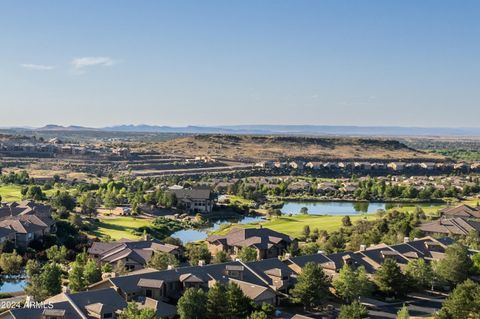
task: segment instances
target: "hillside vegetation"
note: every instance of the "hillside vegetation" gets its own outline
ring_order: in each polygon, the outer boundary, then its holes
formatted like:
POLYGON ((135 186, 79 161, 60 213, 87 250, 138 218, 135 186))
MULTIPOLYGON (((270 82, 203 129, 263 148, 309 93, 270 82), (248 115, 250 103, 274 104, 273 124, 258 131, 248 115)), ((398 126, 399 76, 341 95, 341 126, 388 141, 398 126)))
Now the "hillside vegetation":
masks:
POLYGON ((236 160, 284 160, 288 159, 343 160, 353 159, 358 160, 372 159, 377 160, 441 160, 445 157, 440 154, 434 154, 416 150, 394 140, 350 138, 289 137, 279 136, 212 135, 197 135, 193 136, 183 137, 163 142, 157 144, 157 150, 163 153, 191 156, 208 156, 236 160))

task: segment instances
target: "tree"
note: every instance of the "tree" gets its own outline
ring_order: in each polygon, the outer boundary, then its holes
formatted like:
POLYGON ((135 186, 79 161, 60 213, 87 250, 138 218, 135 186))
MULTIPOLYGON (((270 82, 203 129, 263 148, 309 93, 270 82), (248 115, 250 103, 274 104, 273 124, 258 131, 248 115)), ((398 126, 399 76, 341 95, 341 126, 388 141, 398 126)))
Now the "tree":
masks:
POLYGON ((237 284, 233 282, 230 282, 227 287, 227 291, 226 293, 227 297, 228 311, 230 317, 237 318, 246 318, 251 309, 250 308, 250 300, 245 296, 243 292, 237 284))
POLYGON ((3 274, 11 275, 18 274, 20 273, 22 269, 21 268, 23 260, 21 256, 16 253, 18 252, 14 251, 12 252, 14 253, 6 253, 0 254, 0 267, 2 271, 3 274))
POLYGON ((226 252, 222 251, 218 251, 214 257, 213 259, 213 263, 223 263, 229 261, 230 258, 229 257, 226 252))
POLYGON ((177 307, 177 311, 181 319, 207 319, 207 294, 201 289, 189 288, 185 290, 185 291, 182 297, 178 301, 177 307))
POLYGON ((251 319, 267 319, 268 317, 266 313, 262 311, 253 311, 248 318, 251 319))
POLYGON ((257 259, 257 252, 255 248, 251 247, 243 247, 239 252, 237 257, 244 262, 249 262, 258 260, 257 259))
POLYGON ((56 245, 54 245, 46 250, 46 255, 49 260, 57 263, 61 263, 65 262, 67 255, 67 250, 65 246, 60 247, 56 245))
POLYGON ((73 225, 79 228, 81 228, 83 224, 82 219, 78 214, 71 214, 69 218, 69 222, 73 225))
POLYGON ((408 312, 408 307, 404 304, 403 306, 397 313, 396 319, 410 319, 409 310, 408 312))
POLYGON ((306 207, 301 207, 300 212, 300 214, 305 215, 309 214, 308 213, 308 208, 306 207))
POLYGON ((151 308, 147 308, 139 309, 138 305, 134 302, 130 302, 127 307, 123 309, 121 313, 118 317, 120 319, 153 319, 157 318, 155 310, 151 308))
POLYGON ((480 253, 477 253, 472 256, 472 272, 478 274, 480 274, 480 253))
POLYGON ((372 290, 372 285, 363 266, 357 270, 353 270, 349 265, 345 264, 340 271, 338 275, 333 282, 333 287, 335 288, 336 294, 347 302, 351 302, 357 299, 362 296, 369 296, 372 290))
POLYGON ((342 219, 342 225, 346 227, 352 226, 352 223, 350 218, 347 214, 347 216, 344 216, 342 219))
POLYGON ((463 319, 467 318, 478 319, 480 312, 480 285, 468 279, 457 286, 445 301, 439 313, 435 318, 444 319, 463 319))
POLYGON ((421 257, 420 259, 412 260, 408 262, 405 272, 410 282, 412 287, 414 287, 418 289, 425 288, 429 287, 432 283, 434 276, 432 268, 430 264, 426 262, 421 257))
POLYGON ((179 262, 175 256, 169 253, 163 252, 155 252, 148 263, 148 266, 155 269, 160 270, 166 270, 170 266, 174 267, 178 267, 179 266, 179 262))
POLYGON ((84 271, 84 266, 80 262, 76 261, 71 264, 71 269, 68 276, 69 284, 69 288, 73 291, 71 292, 76 292, 83 291, 85 288, 84 271))
POLYGON ((42 286, 45 290, 49 297, 61 293, 62 281, 61 283, 62 272, 60 266, 54 262, 49 263, 45 264, 40 275, 40 279, 42 286))
POLYGON ((388 257, 381 266, 377 270, 374 276, 374 280, 380 291, 389 296, 394 296, 403 295, 406 291, 406 277, 401 271, 395 260, 388 257))
POLYGON ((26 266, 26 270, 28 281, 27 285, 25 288, 25 292, 33 297, 35 301, 41 301, 53 295, 59 294, 61 291, 61 284, 62 272, 60 266, 54 262, 47 263, 42 268, 36 260, 29 260, 26 266))
POLYGON ((319 306, 328 295, 329 293, 329 280, 320 265, 315 263, 309 262, 304 267, 297 279, 297 283, 291 291, 294 302, 303 304, 306 309, 319 306))
POLYGON ((348 305, 342 305, 340 308, 340 312, 338 318, 339 319, 359 319, 366 318, 368 315, 368 311, 366 307, 358 302, 359 301, 355 301, 348 305))
POLYGON ((205 243, 200 244, 188 243, 186 246, 186 255, 189 261, 190 265, 194 266, 198 265, 200 260, 202 260, 206 263, 208 264, 210 262, 211 258, 211 254, 208 249, 205 243))
POLYGON ((86 192, 88 193, 83 193, 79 200, 79 203, 81 208, 81 212, 84 214, 88 214, 91 219, 92 215, 96 213, 97 201, 94 194, 90 192, 86 192))
POLYGON ((102 278, 102 272, 95 261, 91 259, 89 259, 85 265, 83 274, 84 276, 85 285, 88 286, 101 280, 102 278))
POLYGON ((218 282, 216 282, 209 290, 207 294, 207 310, 209 319, 222 319, 228 317, 228 305, 227 290, 224 285, 223 285, 218 282))
POLYGON ((54 206, 57 210, 61 210, 72 211, 75 207, 76 205, 75 198, 72 196, 67 192, 59 192, 55 195, 54 195, 51 201, 53 208, 54 206))
POLYGON ((468 250, 465 246, 458 244, 454 244, 447 247, 445 251, 445 257, 438 261, 435 268, 435 271, 439 278, 454 285, 462 282, 468 278, 468 270, 470 270, 472 266, 472 262, 468 254, 468 250))
POLYGON ((310 229, 309 225, 306 225, 303 227, 302 234, 305 238, 308 238, 310 235, 310 229))
POLYGON ((110 263, 106 263, 101 266, 101 272, 104 273, 109 273, 113 271, 113 268, 111 264, 110 263))

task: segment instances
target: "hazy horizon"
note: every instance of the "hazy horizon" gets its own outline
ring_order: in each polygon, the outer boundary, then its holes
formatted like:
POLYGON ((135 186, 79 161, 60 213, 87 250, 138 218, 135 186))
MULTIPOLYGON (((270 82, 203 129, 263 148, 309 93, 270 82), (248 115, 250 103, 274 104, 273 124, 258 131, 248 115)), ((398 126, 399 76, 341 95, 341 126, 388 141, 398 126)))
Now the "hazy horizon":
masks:
POLYGON ((0 76, 4 79, 0 96, 0 110, 4 116, 3 127, 40 127, 49 124, 101 127, 126 124, 215 126, 236 125, 299 125, 478 128, 480 90, 476 87, 480 81, 479 44, 477 39, 480 29, 480 3, 476 1, 404 1, 400 2, 372 1, 243 1, 239 2, 211 1, 90 1, 70 2, 55 1, 9 1, 0 3, 0 22, 2 46, 0 53, 0 76))

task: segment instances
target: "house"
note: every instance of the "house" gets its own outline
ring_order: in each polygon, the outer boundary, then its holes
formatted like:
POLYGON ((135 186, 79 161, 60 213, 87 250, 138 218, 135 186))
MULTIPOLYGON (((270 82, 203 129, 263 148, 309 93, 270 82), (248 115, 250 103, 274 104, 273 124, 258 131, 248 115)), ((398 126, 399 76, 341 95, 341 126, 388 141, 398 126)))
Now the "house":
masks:
POLYGON ((49 206, 39 204, 29 201, 24 201, 22 202, 14 202, 6 204, 5 203, 0 206, 0 242, 4 242, 8 240, 14 242, 16 246, 22 247, 26 247, 34 240, 42 240, 43 236, 56 232, 56 226, 55 222, 51 216, 51 210, 49 206))
POLYGON ((305 164, 304 162, 300 161, 292 161, 288 163, 289 167, 293 169, 298 169, 300 170, 304 168, 305 164))
POLYGON ((463 236, 467 235, 471 232, 480 232, 480 221, 476 221, 458 217, 454 218, 443 218, 430 222, 421 224, 418 228, 426 234, 431 235, 458 235, 463 236))
POLYGON ((191 188, 187 189, 173 189, 169 191, 176 195, 177 202, 177 206, 189 212, 196 213, 194 212, 205 213, 211 213, 213 208, 214 202, 214 198, 213 194, 209 188, 191 188))
POLYGON ((44 303, 52 306, 44 307, 39 307, 34 304, 30 307, 27 305, 23 307, 12 308, 1 314, 0 319, 21 319, 25 318, 32 319, 98 319, 117 318, 122 309, 127 308, 127 302, 112 288, 81 292, 72 294, 68 293, 62 293, 47 299, 44 303))
POLYGON ((321 162, 314 162, 310 161, 312 162, 308 162, 305 166, 310 169, 317 170, 322 169, 323 167, 323 163, 321 162))
POLYGON ((257 259, 263 259, 277 257, 282 255, 290 245, 296 245, 296 241, 287 235, 272 230, 267 228, 251 228, 247 229, 241 228, 233 228, 229 233, 223 236, 219 235, 210 236, 206 239, 209 251, 214 256, 220 251, 226 252, 232 259, 236 258, 240 250, 245 247, 253 247, 257 252, 257 259))
POLYGON ((372 276, 375 272, 383 263, 387 259, 394 259, 403 270, 410 260, 421 258, 429 262, 433 260, 438 260, 444 257, 446 247, 454 242, 450 240, 440 239, 435 239, 429 236, 423 238, 417 239, 410 241, 407 237, 402 244, 392 245, 381 244, 368 247, 362 245, 359 251, 353 252, 341 252, 327 255, 321 252, 312 255, 300 256, 288 258, 285 262, 295 273, 300 274, 307 263, 312 262, 320 265, 328 276, 335 277, 342 267, 346 264, 354 268, 363 267, 368 275, 372 276))
POLYGON ((392 162, 387 164, 387 168, 388 168, 395 171, 401 171, 405 169, 405 163, 401 162, 392 162))
POLYGON ((449 218, 454 218, 458 217, 463 218, 476 218, 480 219, 480 209, 477 207, 472 207, 468 205, 464 204, 459 206, 453 207, 448 207, 441 210, 439 212, 442 217, 449 218))
POLYGON ((274 162, 272 161, 263 161, 255 163, 254 167, 265 168, 273 168, 274 166, 274 162))
POLYGON ((110 278, 104 280, 89 287, 92 290, 110 288, 114 289, 128 302, 142 300, 146 298, 150 298, 168 304, 174 304, 180 297, 183 293, 185 289, 192 287, 207 290, 217 282, 224 284, 231 282, 235 283, 241 288, 245 295, 249 296, 253 301, 260 304, 264 302, 275 304, 277 303, 277 294, 263 278, 252 269, 250 263, 248 265, 238 261, 234 261, 225 263, 196 266, 182 267, 174 269, 159 271, 148 269, 132 273, 128 275, 110 278))
POLYGON ((420 167, 423 169, 428 170, 430 171, 435 169, 436 167, 436 163, 428 162, 424 162, 420 164, 420 167))
POLYGON ((108 263, 114 266, 120 262, 123 262, 127 271, 132 271, 145 268, 155 252, 165 252, 173 255, 179 260, 184 257, 183 248, 175 245, 168 244, 164 244, 156 240, 147 240, 133 241, 126 239, 122 239, 114 242, 94 242, 91 247, 87 251, 90 257, 102 264, 108 263))
POLYGON ((292 193, 298 193, 308 191, 311 186, 311 185, 309 182, 300 180, 300 181, 293 182, 291 183, 287 186, 287 190, 292 193))

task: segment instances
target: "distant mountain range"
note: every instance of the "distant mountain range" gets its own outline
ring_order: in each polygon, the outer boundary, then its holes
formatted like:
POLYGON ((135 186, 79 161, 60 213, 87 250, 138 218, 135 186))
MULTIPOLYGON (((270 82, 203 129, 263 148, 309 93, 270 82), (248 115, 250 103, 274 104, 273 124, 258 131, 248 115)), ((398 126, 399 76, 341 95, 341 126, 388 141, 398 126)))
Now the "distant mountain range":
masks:
POLYGON ((99 128, 94 128, 78 126, 63 126, 52 124, 39 128, 8 128, 10 129, 28 131, 78 131, 123 132, 164 133, 216 134, 274 134, 297 135, 315 135, 319 136, 323 135, 338 136, 473 136, 480 136, 480 128, 474 128, 418 127, 382 126, 339 126, 317 125, 241 125, 219 126, 188 126, 182 127, 147 125, 122 125, 99 128))

